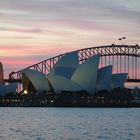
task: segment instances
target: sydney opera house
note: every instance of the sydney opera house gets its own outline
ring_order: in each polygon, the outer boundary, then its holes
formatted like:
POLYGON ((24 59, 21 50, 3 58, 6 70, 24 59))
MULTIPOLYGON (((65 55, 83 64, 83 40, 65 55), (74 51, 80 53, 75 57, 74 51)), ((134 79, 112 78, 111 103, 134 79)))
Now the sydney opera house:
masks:
POLYGON ((24 93, 33 93, 37 92, 38 93, 47 92, 51 92, 56 94, 67 93, 75 93, 84 92, 88 94, 94 95, 100 93, 98 92, 105 91, 110 92, 117 88, 123 88, 124 86, 125 81, 127 77, 127 73, 117 73, 113 74, 112 71, 112 65, 107 66, 100 68, 99 67, 100 60, 100 56, 101 55, 97 54, 89 58, 82 63, 79 63, 78 53, 76 52, 70 52, 61 57, 59 61, 58 61, 47 75, 42 73, 38 71, 32 70, 27 69, 22 71, 22 77, 23 89, 24 93))

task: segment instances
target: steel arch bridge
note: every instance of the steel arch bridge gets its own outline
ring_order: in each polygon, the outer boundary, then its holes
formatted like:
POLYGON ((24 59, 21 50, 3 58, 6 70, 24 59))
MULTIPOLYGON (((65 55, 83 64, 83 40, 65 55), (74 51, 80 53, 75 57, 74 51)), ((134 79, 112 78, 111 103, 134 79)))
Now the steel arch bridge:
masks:
MULTIPOLYGON (((96 54, 100 54, 101 56, 100 63, 100 67, 106 66, 109 65, 113 65, 113 73, 120 73, 124 72, 129 74, 128 75, 127 82, 140 82, 140 46, 138 45, 115 45, 114 44, 107 46, 103 46, 87 48, 76 50, 78 53, 79 59, 79 63, 81 63, 87 59, 88 58, 96 54)), ((21 81, 21 74, 23 70, 28 69, 36 70, 46 74, 51 70, 53 66, 63 55, 67 54, 66 52, 65 54, 61 54, 57 56, 47 59, 36 64, 30 66, 22 70, 14 72, 11 72, 9 75, 9 81, 21 81)))

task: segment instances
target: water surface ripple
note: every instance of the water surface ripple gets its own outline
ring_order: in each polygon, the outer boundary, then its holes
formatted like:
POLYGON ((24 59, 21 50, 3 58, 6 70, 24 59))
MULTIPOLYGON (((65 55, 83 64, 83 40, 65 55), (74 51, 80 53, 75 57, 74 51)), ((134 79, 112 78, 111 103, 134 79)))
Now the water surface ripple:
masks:
POLYGON ((32 108, 0 107, 0 140, 140 140, 140 108, 32 108))

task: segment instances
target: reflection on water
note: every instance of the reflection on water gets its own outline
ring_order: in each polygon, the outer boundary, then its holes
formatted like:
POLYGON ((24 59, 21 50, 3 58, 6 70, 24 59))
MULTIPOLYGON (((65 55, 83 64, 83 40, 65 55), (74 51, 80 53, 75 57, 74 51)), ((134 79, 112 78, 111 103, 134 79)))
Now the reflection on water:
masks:
POLYGON ((64 140, 97 140, 140 140, 140 109, 130 108, 15 108, 4 108, 0 107, 0 140, 64 140))

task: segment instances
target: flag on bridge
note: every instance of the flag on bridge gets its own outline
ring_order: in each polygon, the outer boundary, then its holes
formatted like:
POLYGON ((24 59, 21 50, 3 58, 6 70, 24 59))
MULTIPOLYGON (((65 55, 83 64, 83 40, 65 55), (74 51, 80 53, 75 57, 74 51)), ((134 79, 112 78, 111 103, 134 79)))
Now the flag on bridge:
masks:
POLYGON ((120 40, 122 40, 122 38, 117 39, 120 40))

